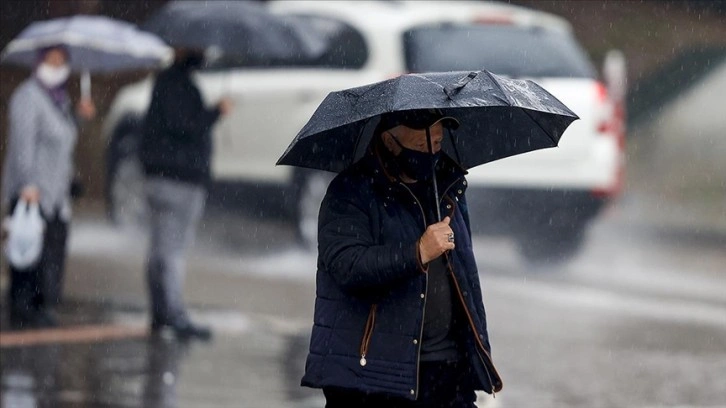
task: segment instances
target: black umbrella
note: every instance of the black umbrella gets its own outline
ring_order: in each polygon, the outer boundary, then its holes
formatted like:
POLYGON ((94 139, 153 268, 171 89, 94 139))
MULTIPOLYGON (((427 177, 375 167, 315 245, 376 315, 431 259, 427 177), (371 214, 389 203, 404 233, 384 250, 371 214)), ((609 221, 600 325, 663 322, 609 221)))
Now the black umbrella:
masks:
POLYGON ((363 156, 383 113, 427 109, 438 109, 446 116, 452 116, 461 123, 455 131, 450 131, 442 144, 442 150, 466 169, 495 160, 543 148, 556 147, 565 129, 579 117, 552 95, 532 81, 505 78, 486 71, 460 72, 410 74, 373 84, 331 93, 324 100, 308 122, 297 135, 277 163, 336 172, 342 171, 363 156))
POLYGON ((273 14, 262 3, 250 1, 174 1, 168 3, 145 23, 143 28, 156 34, 172 46, 181 48, 208 49, 212 48, 222 53, 248 57, 254 61, 297 58, 313 58, 322 54, 327 44, 324 36, 303 20, 295 17, 273 14))

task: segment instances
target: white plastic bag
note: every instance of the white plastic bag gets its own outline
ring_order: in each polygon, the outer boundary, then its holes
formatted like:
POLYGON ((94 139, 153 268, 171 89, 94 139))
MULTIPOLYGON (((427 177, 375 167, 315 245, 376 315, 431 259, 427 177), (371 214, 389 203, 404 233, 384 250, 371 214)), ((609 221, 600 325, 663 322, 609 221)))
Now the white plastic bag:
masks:
POLYGON ((6 247, 6 254, 9 264, 14 268, 19 270, 31 268, 36 265, 40 258, 43 247, 43 243, 45 223, 41 215, 38 203, 30 203, 21 199, 17 203, 7 225, 8 230, 8 235, 6 247))

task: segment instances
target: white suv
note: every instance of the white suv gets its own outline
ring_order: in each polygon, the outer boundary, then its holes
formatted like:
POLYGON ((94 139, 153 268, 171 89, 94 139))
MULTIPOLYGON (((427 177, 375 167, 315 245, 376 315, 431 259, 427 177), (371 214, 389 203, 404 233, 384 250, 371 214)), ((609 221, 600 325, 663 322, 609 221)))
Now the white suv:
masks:
MULTIPOLYGON (((470 170, 470 211, 477 230, 515 236, 524 256, 532 260, 561 258, 573 254, 581 242, 586 224, 618 190, 623 164, 623 133, 622 98, 613 98, 614 94, 622 95, 622 64, 612 63, 610 87, 599 81, 590 61, 573 38, 569 24, 558 16, 500 3, 443 1, 270 1, 267 6, 274 12, 295 15, 310 22, 330 40, 327 52, 317 60, 279 61, 238 61, 225 57, 214 60, 198 76, 199 87, 210 102, 226 94, 235 100, 235 111, 214 128, 213 178, 220 184, 239 183, 264 188, 271 186, 295 220, 302 240, 314 242, 318 206, 331 175, 273 165, 325 96, 332 91, 387 79, 406 72, 469 70, 486 69, 499 74, 532 79, 550 91, 581 117, 563 136, 559 148, 509 158, 470 170)), ((138 130, 150 98, 151 78, 125 88, 119 93, 106 120, 105 133, 109 140, 108 163, 108 197, 116 220, 141 209, 139 168, 134 156, 138 130)))

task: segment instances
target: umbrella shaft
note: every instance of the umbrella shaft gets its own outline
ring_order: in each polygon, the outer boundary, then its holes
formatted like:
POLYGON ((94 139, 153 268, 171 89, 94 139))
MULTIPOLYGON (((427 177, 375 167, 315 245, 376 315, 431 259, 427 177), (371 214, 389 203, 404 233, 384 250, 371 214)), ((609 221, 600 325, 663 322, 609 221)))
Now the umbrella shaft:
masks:
POLYGON ((85 100, 91 99, 91 81, 90 74, 88 70, 83 70, 81 77, 81 98, 85 100))
POLYGON ((434 205, 436 212, 436 217, 437 222, 442 220, 439 204, 439 195, 435 168, 436 166, 434 159, 432 142, 430 132, 430 130, 427 126, 426 131, 426 136, 430 159, 431 166, 432 178, 434 197, 434 205))

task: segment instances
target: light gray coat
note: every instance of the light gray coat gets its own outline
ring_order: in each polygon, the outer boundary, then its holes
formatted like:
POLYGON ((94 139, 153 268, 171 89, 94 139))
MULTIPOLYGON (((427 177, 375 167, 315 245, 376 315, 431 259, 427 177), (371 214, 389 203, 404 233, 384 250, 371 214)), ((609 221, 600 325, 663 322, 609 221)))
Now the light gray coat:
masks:
POLYGON ((10 101, 8 118, 9 122, 8 141, 4 163, 2 186, 2 201, 4 206, 26 186, 33 185, 39 189, 41 207, 44 213, 50 215, 58 211, 66 221, 70 218, 70 185, 73 175, 73 156, 78 131, 70 100, 66 100, 61 107, 55 104, 48 92, 32 77, 20 85, 14 92, 10 101))

